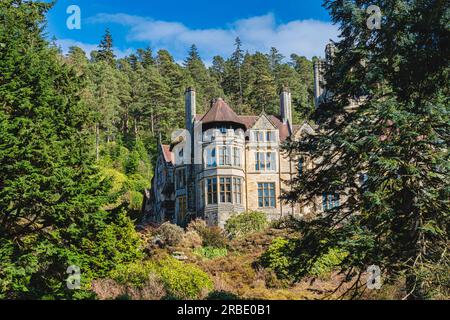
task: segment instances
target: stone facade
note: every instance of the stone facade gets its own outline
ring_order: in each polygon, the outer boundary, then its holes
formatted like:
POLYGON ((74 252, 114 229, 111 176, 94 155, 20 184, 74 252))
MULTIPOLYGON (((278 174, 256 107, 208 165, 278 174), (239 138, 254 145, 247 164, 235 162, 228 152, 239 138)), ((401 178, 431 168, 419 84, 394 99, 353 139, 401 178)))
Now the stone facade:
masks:
POLYGON ((300 162, 304 171, 311 163, 305 156, 301 160, 289 158, 280 148, 286 139, 300 139, 303 134, 314 134, 313 128, 306 122, 301 125, 292 125, 291 96, 288 89, 283 89, 280 94, 280 107, 281 113, 279 117, 263 113, 256 116, 241 116, 236 114, 225 101, 220 98, 213 102, 209 111, 204 115, 195 115, 195 91, 189 88, 186 92, 186 130, 175 133, 171 145, 160 145, 158 158, 152 183, 152 190, 147 194, 144 209, 149 220, 156 222, 170 221, 180 225, 186 225, 192 218, 203 218, 211 225, 223 227, 227 219, 233 214, 248 211, 259 211, 267 213, 268 220, 274 220, 289 215, 301 216, 315 209, 315 204, 302 204, 294 205, 283 203, 279 197, 289 187, 287 183, 298 171, 300 162))
MULTIPOLYGON (((152 190, 146 193, 144 208, 147 219, 156 222, 170 221, 183 226, 193 219, 198 218, 205 219, 209 225, 224 227, 226 221, 232 214, 249 211, 264 211, 270 221, 290 215, 302 217, 322 212, 330 207, 339 206, 339 195, 320 194, 312 201, 287 204, 280 200, 280 195, 289 188, 288 181, 299 174, 299 170, 311 170, 321 159, 312 161, 308 155, 297 158, 291 158, 281 150, 282 144, 288 139, 301 139, 305 135, 314 134, 315 130, 307 123, 296 125, 292 123, 291 94, 286 87, 280 93, 280 116, 263 114, 257 115, 237 115, 227 103, 220 98, 213 101, 208 112, 203 115, 196 114, 196 97, 194 89, 188 88, 185 94, 185 130, 174 133, 170 145, 160 145, 158 158, 152 183, 152 190)), ((318 60, 314 65, 315 79, 315 101, 317 107, 330 93, 326 92, 323 74, 326 61, 318 60)), ((327 46, 326 54, 328 62, 334 54, 333 46, 327 46)))

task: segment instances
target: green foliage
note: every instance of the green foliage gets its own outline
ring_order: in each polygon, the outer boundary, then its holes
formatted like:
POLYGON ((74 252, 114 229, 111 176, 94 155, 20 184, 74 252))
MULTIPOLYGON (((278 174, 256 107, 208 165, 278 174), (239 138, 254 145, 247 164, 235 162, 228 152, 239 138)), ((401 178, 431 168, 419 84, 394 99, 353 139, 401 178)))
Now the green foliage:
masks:
POLYGON ((241 237, 251 233, 258 232, 264 230, 268 225, 267 216, 264 212, 250 211, 252 212, 238 214, 231 216, 227 221, 225 225, 225 229, 231 237, 241 237))
POLYGON ((110 193, 110 180, 102 177, 94 165, 92 136, 88 129, 94 127, 95 114, 87 105, 89 81, 86 76, 87 69, 77 50, 71 50, 79 68, 67 64, 58 51, 45 41, 42 32, 46 12, 51 8, 51 4, 35 1, 7 0, 0 2, 1 21, 0 28, 0 74, 0 168, 0 297, 7 299, 49 299, 90 298, 89 286, 92 279, 103 275, 116 264, 131 262, 140 257, 139 242, 131 221, 121 210, 106 210, 109 203, 115 202, 115 195, 110 193), (81 268, 81 290, 66 289, 67 269, 71 264, 81 268))
POLYGON ((229 251, 225 248, 204 247, 203 247, 199 247, 201 248, 196 248, 192 251, 196 254, 207 259, 213 259, 222 257, 227 256, 228 252, 229 251))
POLYGON ((151 274, 155 274, 155 270, 154 265, 148 262, 135 262, 137 263, 119 265, 112 271, 110 272, 109 276, 114 280, 121 284, 125 284, 140 288, 144 285, 145 281, 149 278, 151 274))
POLYGON ((344 259, 348 256, 348 253, 342 250, 335 248, 330 248, 328 252, 318 258, 313 264, 311 268, 307 273, 313 276, 323 276, 327 275, 338 268, 342 263, 344 259))
POLYGON ((138 286, 148 279, 150 274, 154 273, 160 278, 164 285, 169 297, 177 299, 198 299, 212 289, 213 285, 212 281, 206 273, 194 265, 182 262, 171 257, 167 257, 157 261, 148 261, 127 265, 120 266, 111 273, 111 277, 120 283, 124 284, 129 283, 138 286))
POLYGON ((296 241, 278 237, 274 239, 268 249, 263 254, 260 259, 260 263, 265 267, 274 271, 279 279, 286 280, 294 280, 298 275, 320 277, 329 275, 332 271, 337 270, 344 260, 348 255, 349 253, 337 248, 331 248, 325 253, 314 259, 303 261, 304 269, 300 270, 296 269, 296 265, 299 259, 303 259, 307 257, 296 254, 296 241))
MULTIPOLYGON (((293 156, 309 153, 313 159, 321 159, 314 170, 306 170, 302 176, 292 181, 291 190, 286 192, 284 199, 296 202, 311 199, 325 192, 339 192, 342 198, 340 207, 307 222, 297 224, 302 236, 295 249, 303 257, 296 262, 296 269, 300 271, 332 248, 340 248, 349 254, 340 264, 342 271, 355 270, 361 274, 370 265, 378 265, 382 268, 384 280, 393 282, 401 277, 405 280, 405 298, 423 299, 436 294, 429 284, 435 282, 432 270, 448 270, 449 190, 449 111, 449 38, 448 27, 450 4, 444 1, 344 1, 327 0, 324 5, 330 12, 333 21, 340 25, 341 37, 336 44, 335 56, 326 65, 325 78, 328 92, 332 92, 312 116, 322 130, 298 142, 290 142, 286 149, 293 156), (384 13, 380 30, 369 30, 365 23, 368 17, 366 10, 369 5, 377 5, 384 13), (363 185, 356 180, 365 174, 363 185), (352 111, 346 107, 357 104, 352 111)), ((355 285, 353 294, 358 294, 359 287, 355 285)))
POLYGON ((280 279, 288 279, 292 278, 290 271, 290 267, 293 257, 293 244, 289 240, 279 237, 274 239, 268 249, 262 254, 260 261, 263 266, 270 269, 274 271, 280 279))

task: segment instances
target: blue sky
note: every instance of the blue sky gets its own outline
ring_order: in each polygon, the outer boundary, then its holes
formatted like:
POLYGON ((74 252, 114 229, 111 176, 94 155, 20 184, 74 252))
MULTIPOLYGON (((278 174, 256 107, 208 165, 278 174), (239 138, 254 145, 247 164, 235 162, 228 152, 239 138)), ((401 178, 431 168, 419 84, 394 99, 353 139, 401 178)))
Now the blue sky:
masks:
POLYGON ((286 56, 295 53, 310 58, 315 55, 323 55, 324 46, 331 39, 337 39, 337 27, 333 25, 327 12, 321 5, 322 0, 239 0, 213 1, 201 0, 181 1, 167 0, 163 1, 143 0, 58 0, 54 8, 49 12, 47 33, 49 38, 54 36, 65 53, 71 45, 78 45, 88 52, 95 49, 107 27, 112 31, 116 54, 120 57, 130 54, 138 48, 150 47, 156 51, 161 48, 169 50, 179 62, 183 60, 191 44, 196 44, 203 59, 209 63, 214 55, 228 56, 232 52, 235 37, 239 36, 243 42, 244 49, 252 52, 259 51, 266 52, 274 45, 286 56), (81 30, 69 30, 65 24, 69 15, 65 12, 70 5, 78 5, 81 10, 81 30))

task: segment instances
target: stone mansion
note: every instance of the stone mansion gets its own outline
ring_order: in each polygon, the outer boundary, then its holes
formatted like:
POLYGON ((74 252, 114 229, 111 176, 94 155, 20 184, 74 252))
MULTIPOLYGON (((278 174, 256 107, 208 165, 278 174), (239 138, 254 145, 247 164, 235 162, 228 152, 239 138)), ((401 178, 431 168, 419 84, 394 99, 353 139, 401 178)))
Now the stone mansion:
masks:
MULTIPOLYGON (((324 194, 324 200, 320 196, 315 203, 299 203, 295 205, 283 203, 278 197, 289 187, 286 182, 290 180, 302 170, 306 170, 312 165, 307 157, 291 158, 281 150, 281 146, 286 139, 302 139, 303 134, 314 134, 314 128, 307 123, 297 124, 292 123, 291 94, 286 87, 280 93, 280 114, 276 116, 263 113, 256 115, 238 115, 223 99, 219 98, 212 102, 209 111, 202 115, 196 113, 196 94, 194 89, 188 88, 185 94, 185 129, 174 135, 170 145, 160 144, 151 190, 145 192, 144 211, 147 220, 158 223, 170 221, 184 227, 191 219, 200 218, 205 219, 209 225, 222 227, 231 214, 249 211, 260 211, 266 213, 270 221, 289 215, 301 216, 319 210, 338 205, 339 200, 324 194)), ((315 92, 316 104, 323 91, 319 83, 320 61, 315 66, 315 92)))

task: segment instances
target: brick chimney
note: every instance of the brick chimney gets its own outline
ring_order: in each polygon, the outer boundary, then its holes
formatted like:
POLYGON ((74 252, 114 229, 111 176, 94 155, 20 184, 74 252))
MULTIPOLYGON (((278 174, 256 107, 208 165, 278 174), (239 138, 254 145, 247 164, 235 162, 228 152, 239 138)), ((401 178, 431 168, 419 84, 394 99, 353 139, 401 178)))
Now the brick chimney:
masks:
POLYGON ((284 124, 288 124, 290 131, 292 128, 292 100, 290 91, 288 87, 284 86, 283 87, 280 93, 280 115, 281 119, 284 124))

